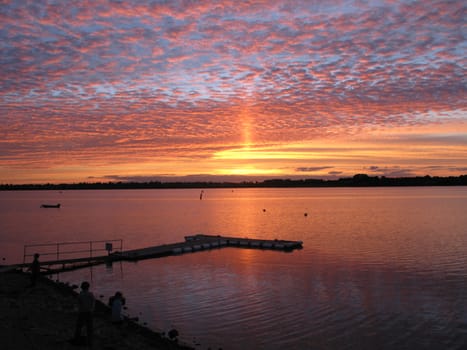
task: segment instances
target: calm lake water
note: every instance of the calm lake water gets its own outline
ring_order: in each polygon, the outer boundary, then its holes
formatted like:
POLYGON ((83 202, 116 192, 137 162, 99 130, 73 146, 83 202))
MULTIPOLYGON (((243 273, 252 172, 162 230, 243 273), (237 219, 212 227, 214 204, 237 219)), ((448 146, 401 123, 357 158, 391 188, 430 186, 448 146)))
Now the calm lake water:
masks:
POLYGON ((304 249, 290 253, 238 248, 224 248, 132 263, 114 263, 112 267, 100 266, 59 275, 60 280, 78 284, 84 279, 90 280, 93 291, 105 301, 118 289, 127 297, 128 314, 156 331, 167 331, 174 326, 179 332, 181 341, 201 349, 463 349, 467 339, 467 187, 420 188, 234 189, 205 189, 203 200, 199 200, 200 190, 148 190, 36 192, 0 192, 0 257, 6 263, 23 262, 23 244, 116 239, 122 239, 126 249, 183 241, 185 236, 200 233, 304 241, 304 249), (62 203, 61 209, 40 209, 41 203, 62 203))

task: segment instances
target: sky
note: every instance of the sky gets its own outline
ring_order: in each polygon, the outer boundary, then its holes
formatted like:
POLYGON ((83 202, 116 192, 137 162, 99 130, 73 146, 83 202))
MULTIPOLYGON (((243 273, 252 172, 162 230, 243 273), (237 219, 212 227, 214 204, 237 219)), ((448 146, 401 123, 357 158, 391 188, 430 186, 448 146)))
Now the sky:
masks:
POLYGON ((467 6, 465 1, 284 0, 232 1, 157 0, 125 1, 0 0, 0 184, 118 181, 205 181, 258 180, 270 178, 338 178, 363 173, 373 176, 455 176, 467 174, 467 24, 467 6))

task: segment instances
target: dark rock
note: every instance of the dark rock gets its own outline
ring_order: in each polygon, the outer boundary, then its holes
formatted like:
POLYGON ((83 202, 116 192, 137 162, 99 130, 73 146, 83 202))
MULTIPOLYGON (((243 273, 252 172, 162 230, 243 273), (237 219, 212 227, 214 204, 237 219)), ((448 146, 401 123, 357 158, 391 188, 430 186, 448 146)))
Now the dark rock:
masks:
POLYGON ((173 340, 173 339, 177 338, 179 334, 177 330, 175 329, 171 329, 168 333, 169 338, 173 340))

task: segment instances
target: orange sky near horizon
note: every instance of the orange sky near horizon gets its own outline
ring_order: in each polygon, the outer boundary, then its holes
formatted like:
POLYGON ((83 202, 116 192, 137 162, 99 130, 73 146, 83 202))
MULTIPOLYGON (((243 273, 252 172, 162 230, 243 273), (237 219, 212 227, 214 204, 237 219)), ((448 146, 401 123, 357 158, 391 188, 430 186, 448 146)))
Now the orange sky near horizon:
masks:
POLYGON ((352 0, 322 1, 274 0, 249 4, 225 0, 195 3, 178 0, 170 2, 120 2, 98 1, 86 5, 41 1, 5 1, 0 6, 0 77, 0 184, 114 181, 243 181, 276 178, 340 178, 364 172, 372 176, 457 176, 467 173, 466 32, 462 14, 465 9, 462 1, 439 1, 428 4, 422 1, 377 1, 364 4, 352 0))

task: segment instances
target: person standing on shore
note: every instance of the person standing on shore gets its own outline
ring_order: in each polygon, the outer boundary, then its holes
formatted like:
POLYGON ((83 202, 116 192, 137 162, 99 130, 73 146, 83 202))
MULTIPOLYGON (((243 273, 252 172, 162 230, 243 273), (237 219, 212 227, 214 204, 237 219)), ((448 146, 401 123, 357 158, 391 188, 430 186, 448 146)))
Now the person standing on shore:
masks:
POLYGON ((33 287, 35 286, 39 277, 40 273, 40 269, 39 254, 35 252, 33 261, 30 266, 31 276, 31 282, 30 286, 33 287))
POLYGON ((110 297, 109 301, 109 305, 111 309, 111 317, 112 323, 116 324, 120 324, 123 320, 121 312, 122 312, 123 304, 124 306, 126 301, 121 292, 117 291, 114 296, 110 297))
POLYGON ((92 347, 93 331, 93 314, 95 306, 95 298, 92 292, 89 291, 90 284, 85 280, 81 285, 81 291, 78 297, 79 309, 74 338, 75 342, 79 342, 81 335, 82 326, 86 326, 87 345, 92 347))

